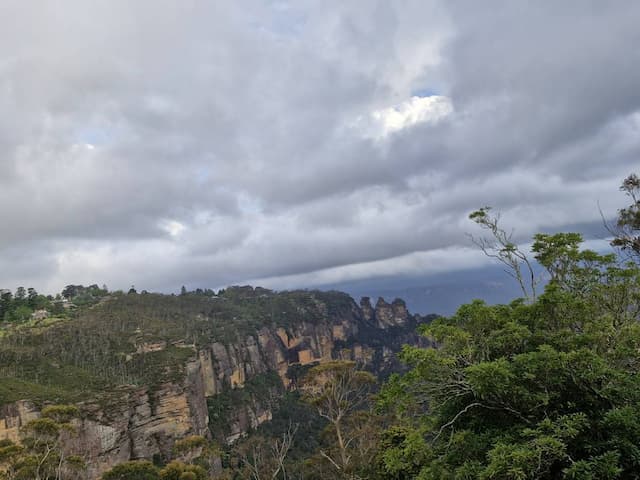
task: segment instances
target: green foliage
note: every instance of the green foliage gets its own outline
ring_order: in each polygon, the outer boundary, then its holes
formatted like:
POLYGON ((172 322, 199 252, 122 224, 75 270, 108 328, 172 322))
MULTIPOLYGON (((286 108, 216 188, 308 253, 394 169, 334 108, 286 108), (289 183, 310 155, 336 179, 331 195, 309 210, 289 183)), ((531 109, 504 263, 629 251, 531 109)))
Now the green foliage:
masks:
POLYGON ((207 442, 205 438, 199 435, 193 435, 177 441, 174 445, 174 452, 177 454, 183 454, 192 451, 192 450, 204 448, 206 446, 207 442))
POLYGON ((50 313, 60 314, 61 312, 56 311, 52 297, 47 297, 43 295, 39 295, 34 288, 17 287, 15 295, 9 290, 0 290, 0 320, 5 323, 4 328, 8 328, 6 324, 17 324, 26 322, 31 319, 33 313, 37 310, 45 310, 50 313))
POLYGON ((461 307, 453 317, 437 319, 422 332, 438 344, 438 349, 405 348, 401 357, 412 368, 405 375, 392 377, 379 397, 379 408, 395 414, 395 425, 384 432, 382 462, 389 478, 570 479, 632 478, 640 468, 640 416, 640 329, 637 321, 640 302, 640 274, 634 264, 619 266, 613 256, 580 249, 581 237, 577 234, 536 235, 533 249, 540 264, 548 270, 551 280, 544 293, 533 303, 489 306, 479 301, 461 307))
POLYGON ((41 414, 43 419, 52 419, 59 423, 66 423, 70 422, 73 418, 77 418, 80 413, 78 408, 74 405, 48 405, 42 409, 41 414))
MULTIPOLYGON (((122 463, 115 466, 110 470, 102 475, 101 480, 208 480, 210 477, 206 470, 201 466, 174 460, 162 468, 156 466, 150 462, 146 461, 131 461, 122 463)), ((196 443, 199 447, 203 447, 206 442, 201 438, 189 437, 182 441, 182 447, 193 448, 196 443)))
POLYGON ((322 363, 310 369, 301 386, 304 399, 317 410, 319 416, 325 419, 328 423, 324 433, 329 440, 320 451, 322 458, 329 462, 330 472, 338 478, 355 478, 356 472, 361 471, 370 465, 371 455, 375 450, 375 436, 370 422, 373 418, 365 413, 376 378, 371 373, 359 370, 353 361, 332 361, 326 363, 322 363))
POLYGON ((358 370, 354 361, 332 361, 330 362, 322 363, 310 369, 303 382, 302 391, 307 402, 319 409, 322 415, 328 416, 339 415, 343 416, 365 405, 372 387, 376 381, 375 377, 369 372, 358 370))
MULTIPOLYGON (((135 295, 106 294, 106 289, 69 285, 63 292, 64 296, 82 304, 66 318, 52 318, 0 329, 0 405, 22 399, 68 403, 109 395, 116 385, 149 386, 183 378, 185 362, 194 357, 196 348, 218 341, 226 344, 244 340, 265 326, 290 328, 303 322, 331 321, 332 316, 354 307, 353 301, 345 294, 302 291, 276 293, 265 289, 246 287, 229 288, 216 297, 210 289, 178 296, 153 294, 135 295), (165 345, 159 349, 144 349, 148 345, 165 345)), ((25 289, 24 302, 29 298, 25 289)))
POLYGON ((67 285, 61 293, 61 296, 79 306, 95 304, 103 298, 107 296, 109 293, 106 287, 101 288, 94 284, 87 287, 80 285, 67 285))
POLYGON ((176 461, 170 463, 160 471, 159 475, 160 480, 207 480, 208 476, 205 469, 196 465, 191 465, 176 461))
POLYGON ((159 470, 151 463, 146 461, 131 461, 117 465, 107 472, 102 475, 101 480, 159 480, 161 479, 159 470))
POLYGON ((77 417, 78 412, 75 407, 67 405, 49 406, 43 412, 43 416, 29 422, 20 429, 20 445, 15 444, 11 441, 7 440, 0 441, 0 478, 14 480, 58 480, 80 478, 84 475, 85 465, 84 460, 76 455, 66 455, 67 443, 75 436, 75 430, 70 422, 77 417))

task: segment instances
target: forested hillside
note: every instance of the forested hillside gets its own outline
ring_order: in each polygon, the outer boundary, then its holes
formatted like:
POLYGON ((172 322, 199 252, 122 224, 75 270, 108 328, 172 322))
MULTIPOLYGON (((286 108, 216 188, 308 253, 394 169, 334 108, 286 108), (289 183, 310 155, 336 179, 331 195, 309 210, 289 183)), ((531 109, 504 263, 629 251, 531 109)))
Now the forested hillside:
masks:
MULTIPOLYGON (((215 452, 209 473, 222 472, 223 448, 234 443, 273 418, 270 428, 279 433, 285 423, 315 438, 324 427, 299 400, 299 387, 311 367, 333 361, 352 362, 382 378, 401 367, 395 356, 403 344, 428 344, 416 334, 416 326, 432 319, 411 315, 399 299, 390 304, 381 299, 374 306, 364 297, 359 305, 344 293, 312 291, 274 292, 263 288, 233 287, 215 292, 209 290, 183 291, 178 296, 143 292, 111 292, 93 287, 68 286, 58 300, 43 298, 43 307, 22 320, 11 317, 3 323, 0 344, 1 379, 0 384, 0 438, 29 445, 28 430, 34 421, 43 422, 51 407, 60 408, 73 404, 74 415, 65 418, 75 435, 55 440, 63 456, 47 458, 65 465, 64 456, 82 460, 79 474, 92 479, 118 463, 132 459, 148 459, 161 466, 174 458, 177 441, 196 436, 215 452)), ((30 469, 28 461, 43 453, 36 450, 9 467, 16 479, 36 475, 51 479, 53 465, 42 465, 40 473, 30 469)), ((11 304, 24 300, 8 295, 11 304)))

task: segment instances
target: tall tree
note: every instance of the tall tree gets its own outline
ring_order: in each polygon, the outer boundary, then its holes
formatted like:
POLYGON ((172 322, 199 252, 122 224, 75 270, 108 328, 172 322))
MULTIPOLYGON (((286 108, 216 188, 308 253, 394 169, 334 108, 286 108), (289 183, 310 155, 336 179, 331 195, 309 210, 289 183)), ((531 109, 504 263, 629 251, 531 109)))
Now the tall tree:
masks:
POLYGON ((16 290, 14 298, 17 300, 22 301, 26 298, 26 291, 24 287, 21 286, 16 289, 16 290))
POLYGON ((238 452, 240 460, 240 475, 247 480, 270 480, 279 479, 286 480, 290 479, 287 468, 287 459, 293 444, 296 433, 298 428, 297 424, 290 423, 288 428, 279 438, 271 439, 259 436, 254 436, 249 439, 238 447, 238 452))
POLYGON ((330 433, 335 439, 335 448, 329 449, 322 449, 320 453, 335 468, 336 474, 343 478, 358 478, 354 468, 354 450, 360 433, 358 429, 350 428, 350 417, 368 405, 372 388, 375 383, 375 377, 368 372, 358 370, 355 362, 347 361, 333 361, 313 367, 304 378, 301 386, 305 400, 315 407, 319 415, 328 421, 330 426, 330 433))

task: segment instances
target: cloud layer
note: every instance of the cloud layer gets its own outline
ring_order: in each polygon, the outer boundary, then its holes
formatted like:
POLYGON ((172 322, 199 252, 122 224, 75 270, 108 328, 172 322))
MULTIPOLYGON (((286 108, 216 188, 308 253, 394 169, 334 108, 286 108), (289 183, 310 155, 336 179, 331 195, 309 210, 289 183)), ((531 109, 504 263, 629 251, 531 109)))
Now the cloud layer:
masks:
POLYGON ((523 240, 533 232, 599 221, 598 204, 609 215, 625 203, 617 188, 621 179, 639 166, 640 140, 640 6, 633 2, 495 2, 491 7, 458 1, 276 1, 222 2, 150 0, 69 0, 63 4, 6 0, 0 8, 0 173, 0 285, 29 285, 52 292, 69 283, 106 283, 113 288, 137 287, 158 290, 252 282, 279 288, 319 285, 386 276, 448 271, 482 264, 485 260, 467 249, 468 211, 486 204, 498 207, 523 240))

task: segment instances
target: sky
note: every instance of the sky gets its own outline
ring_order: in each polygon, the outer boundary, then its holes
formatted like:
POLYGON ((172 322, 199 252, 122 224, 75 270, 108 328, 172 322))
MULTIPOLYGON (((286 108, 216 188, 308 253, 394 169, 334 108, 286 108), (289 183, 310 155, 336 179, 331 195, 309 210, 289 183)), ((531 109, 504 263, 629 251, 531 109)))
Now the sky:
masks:
POLYGON ((250 0, 235 2, 184 0, 0 0, 0 283, 2 287, 30 286, 52 293, 73 282, 169 292, 187 288, 250 284, 280 289, 358 285, 386 289, 484 268, 490 263, 470 242, 467 233, 476 231, 467 214, 480 206, 493 205, 519 242, 526 243, 533 233, 582 228, 596 239, 603 238, 600 210, 610 219, 626 202, 618 187, 625 176, 640 169, 640 2, 553 1, 323 0, 250 0))

